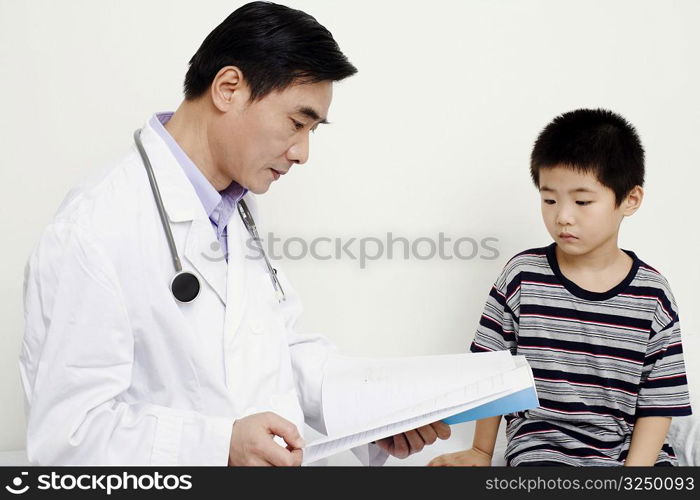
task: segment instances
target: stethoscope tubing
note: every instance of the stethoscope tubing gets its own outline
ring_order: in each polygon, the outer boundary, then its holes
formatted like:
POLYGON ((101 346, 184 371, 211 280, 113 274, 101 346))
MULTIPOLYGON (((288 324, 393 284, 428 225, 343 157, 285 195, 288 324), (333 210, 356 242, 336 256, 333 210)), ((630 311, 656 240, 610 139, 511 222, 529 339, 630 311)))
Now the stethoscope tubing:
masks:
POLYGON ((152 166, 140 139, 141 129, 137 129, 134 133, 134 139, 139 153, 146 169, 149 181, 151 187, 168 244, 176 273, 182 272, 182 266, 179 258, 174 240, 168 221, 167 215, 165 211, 159 189, 155 177, 152 166))
MULTIPOLYGON (((163 205, 162 199, 151 163, 140 137, 141 129, 137 129, 134 133, 134 141, 147 173, 152 192, 166 237, 176 273, 171 282, 171 291, 177 300, 184 303, 190 302, 196 298, 200 289, 199 279, 192 273, 183 270, 168 220, 167 214, 163 205), (180 296, 176 293, 174 284, 180 276, 189 278, 189 274, 196 283, 196 290, 191 297, 180 296)), ((254 220, 244 200, 239 200, 238 205, 239 214, 248 232, 256 242, 261 251, 274 288, 280 302, 285 301, 286 297, 280 282, 264 250, 256 228, 254 220)))

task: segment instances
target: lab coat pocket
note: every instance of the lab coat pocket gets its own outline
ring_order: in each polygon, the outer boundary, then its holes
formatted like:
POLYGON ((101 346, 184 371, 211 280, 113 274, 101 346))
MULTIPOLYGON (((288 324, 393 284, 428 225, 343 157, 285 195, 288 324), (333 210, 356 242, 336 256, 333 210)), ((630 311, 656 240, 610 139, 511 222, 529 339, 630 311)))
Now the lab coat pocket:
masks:
POLYGON ((266 309, 261 309, 253 316, 248 319, 247 323, 248 331, 252 336, 262 338, 267 337, 271 340, 276 337, 285 338, 284 331, 284 324, 279 314, 279 313, 266 309))
POLYGON ((268 329, 262 320, 261 316, 257 316, 252 318, 248 321, 248 328, 251 334, 256 336, 260 336, 265 334, 268 329))
POLYGON ((284 335, 284 323, 279 303, 276 297, 272 283, 268 273, 264 272, 257 275, 255 281, 259 307, 256 310, 255 314, 248 318, 247 325, 250 333, 255 336, 270 335, 284 335))

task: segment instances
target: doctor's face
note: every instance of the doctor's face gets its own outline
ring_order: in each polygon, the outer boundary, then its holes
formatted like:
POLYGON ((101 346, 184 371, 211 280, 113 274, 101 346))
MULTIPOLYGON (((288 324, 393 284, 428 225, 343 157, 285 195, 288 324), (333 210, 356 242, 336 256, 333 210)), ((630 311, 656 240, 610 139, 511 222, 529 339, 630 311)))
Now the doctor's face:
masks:
POLYGON ((273 182, 289 172, 292 165, 305 163, 309 155, 309 136, 319 124, 325 122, 332 98, 332 82, 325 81, 311 84, 295 84, 281 91, 275 91, 256 101, 250 102, 245 87, 237 92, 237 105, 233 106, 222 116, 210 138, 212 142, 210 146, 219 170, 255 194, 265 193, 273 182))

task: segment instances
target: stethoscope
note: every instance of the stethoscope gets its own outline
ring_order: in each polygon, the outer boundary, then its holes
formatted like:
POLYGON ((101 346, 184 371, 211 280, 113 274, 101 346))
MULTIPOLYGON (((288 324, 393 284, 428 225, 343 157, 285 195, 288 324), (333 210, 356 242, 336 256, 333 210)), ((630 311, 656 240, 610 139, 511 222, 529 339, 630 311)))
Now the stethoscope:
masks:
MULTIPOLYGON (((179 302, 186 303, 193 301, 199 294, 201 287, 199 278, 194 274, 188 271, 183 271, 177 251, 159 190, 151 164, 140 138, 141 129, 137 129, 134 133, 134 140, 148 175, 151 188, 165 233, 176 273, 171 281, 170 288, 173 295, 179 302)), ((255 241, 264 259, 279 302, 286 300, 286 296, 277 275, 277 271, 272 266, 264 250, 256 228, 254 220, 244 200, 240 200, 237 205, 239 214, 249 234, 255 241)))

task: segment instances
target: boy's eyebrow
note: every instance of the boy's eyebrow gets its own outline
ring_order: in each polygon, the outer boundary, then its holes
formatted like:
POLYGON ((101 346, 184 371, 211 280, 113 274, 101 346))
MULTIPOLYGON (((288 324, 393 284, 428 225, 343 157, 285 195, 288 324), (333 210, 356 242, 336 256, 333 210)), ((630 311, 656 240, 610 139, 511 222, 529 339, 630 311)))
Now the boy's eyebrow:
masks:
POLYGON ((321 118, 318 112, 312 108, 308 106, 301 106, 297 108, 296 112, 303 114, 308 117, 315 121, 317 121, 322 124, 329 124, 326 118, 321 118))
MULTIPOLYGON (((595 191, 584 187, 580 187, 569 191, 569 193, 575 193, 579 192, 584 193, 595 193, 595 191)), ((541 192, 556 192, 556 190, 552 188, 545 186, 541 186, 539 190, 541 192)))

